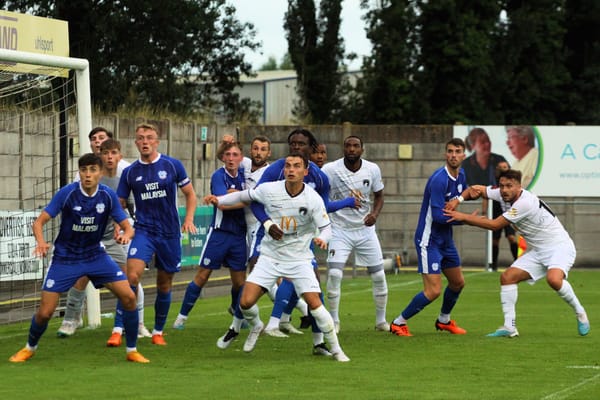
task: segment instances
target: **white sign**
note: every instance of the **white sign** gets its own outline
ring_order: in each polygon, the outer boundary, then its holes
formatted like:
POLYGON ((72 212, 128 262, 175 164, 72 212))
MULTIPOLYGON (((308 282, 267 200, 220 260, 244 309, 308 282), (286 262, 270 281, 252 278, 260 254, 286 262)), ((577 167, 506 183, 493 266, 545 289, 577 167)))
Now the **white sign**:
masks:
POLYGON ((38 216, 40 212, 28 211, 0 211, 0 281, 23 280, 32 280, 41 279, 43 275, 43 265, 42 260, 33 256, 32 254, 36 244, 31 227, 33 222, 38 216))
MULTIPOLYGON (((533 180, 527 189, 540 196, 559 196, 600 197, 600 127, 594 126, 532 126, 536 137, 536 148, 538 152, 537 166, 533 180)), ((505 126, 478 126, 487 132, 491 142, 491 151, 504 156, 511 166, 517 161, 507 146, 507 135, 505 126)), ((469 131, 476 126, 454 126, 454 137, 465 139, 469 131)))

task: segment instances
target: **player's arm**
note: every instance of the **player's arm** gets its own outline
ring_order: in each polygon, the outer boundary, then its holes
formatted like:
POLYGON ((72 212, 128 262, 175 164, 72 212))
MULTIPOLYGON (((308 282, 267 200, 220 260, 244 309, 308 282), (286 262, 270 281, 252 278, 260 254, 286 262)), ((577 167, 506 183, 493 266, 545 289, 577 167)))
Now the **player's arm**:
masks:
POLYGON ((193 220, 197 204, 196 194, 191 183, 181 187, 181 189, 185 197, 186 208, 186 212, 183 223, 181 228, 183 232, 194 233, 198 232, 193 220))
POLYGON ((332 233, 331 224, 329 224, 323 227, 319 227, 319 235, 315 238, 313 240, 314 244, 318 246, 320 248, 324 250, 326 249, 330 239, 331 239, 332 233))
POLYGON ((475 200, 481 197, 487 200, 487 187, 483 185, 473 185, 464 190, 459 196, 451 200, 445 204, 444 209, 447 210, 455 210, 458 205, 464 201, 475 200))
POLYGON ((133 237, 135 232, 128 218, 124 218, 118 225, 120 229, 115 229, 115 239, 117 243, 122 244, 126 244, 130 243, 130 242, 133 237))
POLYGON ((374 197, 373 206, 371 212, 365 216, 364 221, 366 226, 371 226, 375 224, 378 217, 383 207, 384 199, 383 190, 378 191, 374 193, 374 197))
POLYGON ((481 228, 490 230, 494 231, 502 229, 511 223, 502 215, 494 219, 490 219, 476 215, 475 213, 469 214, 464 213, 454 210, 445 210, 444 215, 451 218, 447 221, 449 222, 458 221, 468 225, 476 226, 481 228))
POLYGON ((36 241, 36 245, 34 250, 33 255, 40 257, 45 257, 47 254, 50 246, 45 240, 43 234, 43 226, 52 219, 49 213, 43 210, 33 223, 32 226, 32 231, 36 241))

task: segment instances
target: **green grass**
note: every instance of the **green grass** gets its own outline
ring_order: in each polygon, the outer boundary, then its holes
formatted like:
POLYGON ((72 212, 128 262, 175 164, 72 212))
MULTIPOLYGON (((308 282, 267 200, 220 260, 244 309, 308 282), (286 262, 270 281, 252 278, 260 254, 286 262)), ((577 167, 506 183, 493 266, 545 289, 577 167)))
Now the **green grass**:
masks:
MULTIPOLYGON (((484 337, 503 322, 499 301, 498 274, 465 270, 467 285, 452 315, 469 332, 465 336, 456 336, 434 330, 434 323, 441 304, 440 298, 409 322, 413 337, 402 338, 374 330, 374 313, 369 278, 344 279, 341 306, 342 331, 338 337, 351 363, 337 363, 328 358, 312 356, 310 334, 283 339, 261 336, 254 353, 246 354, 241 349, 247 330, 224 352, 215 346, 216 339, 228 328, 230 317, 225 311, 229 300, 228 296, 199 300, 183 332, 169 329, 179 307, 178 302, 172 305, 167 332, 168 347, 151 346, 148 339, 141 339, 137 347, 152 363, 145 365, 126 363, 124 348, 106 348, 104 344, 110 333, 112 321, 104 319, 101 329, 81 330, 71 339, 59 339, 54 336, 60 320, 53 320, 41 342, 36 356, 24 364, 0 362, 1 392, 4 399, 109 399, 119 397, 141 399, 277 399, 281 398, 308 399, 597 399, 600 392, 600 335, 595 332, 595 318, 600 312, 598 292, 600 271, 572 271, 570 279, 592 322, 592 332, 584 338, 577 335, 575 318, 570 308, 542 281, 533 286, 521 283, 517 308, 517 323, 521 336, 514 339, 484 337)), ((421 287, 420 277, 414 272, 388 275, 389 290, 388 319, 392 320, 421 287)), ((0 342, 4 359, 23 346, 27 335, 28 323, 0 326, 0 342)), ((267 322, 271 302, 265 297, 260 302, 262 320, 267 322)), ((146 320, 150 327, 152 307, 147 307, 146 320)))

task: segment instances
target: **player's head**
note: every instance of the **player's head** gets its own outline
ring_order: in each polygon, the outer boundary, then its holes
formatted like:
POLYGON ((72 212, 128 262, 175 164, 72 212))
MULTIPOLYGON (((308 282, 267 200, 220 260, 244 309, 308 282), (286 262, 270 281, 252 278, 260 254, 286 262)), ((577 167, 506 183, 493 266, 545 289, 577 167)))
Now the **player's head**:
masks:
POLYGON ((108 139, 113 138, 113 133, 103 127, 98 126, 92 129, 88 135, 92 152, 99 154, 100 150, 100 146, 104 141, 108 139))
POLYGON ((103 163, 103 167, 107 170, 111 171, 116 170, 119 162, 122 158, 121 149, 121 145, 119 141, 112 139, 108 139, 101 144, 100 151, 100 155, 103 163))
POLYGON ((220 147, 221 159, 225 166, 226 170, 230 173, 236 173, 243 158, 243 152, 242 145, 238 142, 230 142, 226 143, 222 143, 220 147))
POLYGON ((500 193, 504 201, 509 202, 514 202, 520 194, 522 189, 521 185, 521 181, 522 175, 520 171, 512 169, 508 169, 508 170, 501 172, 499 176, 499 182, 498 186, 500 190, 500 193))
POLYGON ((349 136, 344 139, 343 145, 343 149, 344 157, 345 161, 351 163, 357 162, 361 157, 363 153, 363 144, 361 139, 357 136, 349 136))
POLYGON ((153 158, 158 152, 159 139, 160 133, 158 128, 151 124, 143 123, 136 126, 135 137, 135 143, 142 158, 153 158))
POLYGON ((299 152, 291 152, 285 157, 284 173, 286 181, 291 182, 302 182, 304 178, 308 173, 309 160, 306 154, 299 152))
POLYGON ((446 162, 447 166, 453 169, 458 169, 465 157, 465 144, 463 140, 459 138, 453 138, 447 142, 445 147, 446 151, 445 153, 446 157, 446 162))
POLYGON ((499 178, 501 173, 508 170, 510 167, 507 161, 499 161, 497 165, 495 171, 496 182, 499 178))
POLYGON ((81 187, 88 193, 94 191, 98 184, 102 174, 102 160, 96 153, 86 153, 78 159, 78 167, 81 187))
POLYGON ((313 134, 309 130, 302 128, 298 128, 293 130, 292 130, 288 136, 288 143, 290 152, 294 152, 299 151, 305 153, 308 158, 317 148, 318 142, 313 134))
POLYGON ((253 166, 258 167, 262 167, 267 161, 271 155, 271 143, 270 139, 265 136, 255 136, 251 143, 250 156, 253 166))
POLYGON ((310 160, 316 164, 320 168, 324 167, 323 166, 327 161, 327 149, 325 144, 321 143, 317 145, 317 149, 311 154, 310 160))

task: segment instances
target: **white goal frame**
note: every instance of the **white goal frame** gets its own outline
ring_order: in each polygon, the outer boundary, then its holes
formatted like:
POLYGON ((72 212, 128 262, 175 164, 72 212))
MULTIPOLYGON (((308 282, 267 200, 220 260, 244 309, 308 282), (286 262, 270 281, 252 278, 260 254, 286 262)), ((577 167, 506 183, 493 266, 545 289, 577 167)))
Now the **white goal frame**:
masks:
MULTIPOLYGON (((75 71, 77 112, 79 151, 80 156, 84 154, 87 146, 82 145, 88 141, 87 135, 92 127, 92 115, 89 70, 89 63, 87 59, 73 58, 3 49, 0 48, 0 61, 5 61, 60 68, 71 69, 75 71)), ((101 325, 100 310, 100 293, 90 282, 86 289, 87 310, 88 324, 89 328, 96 328, 101 325)))

